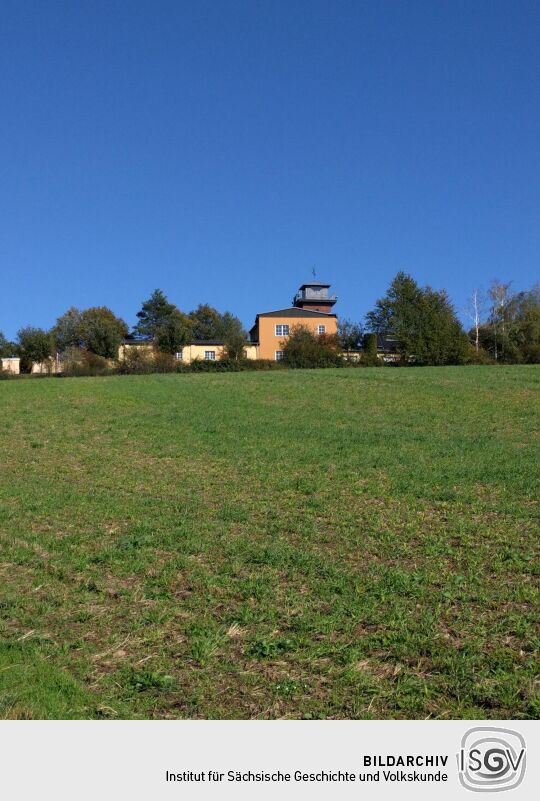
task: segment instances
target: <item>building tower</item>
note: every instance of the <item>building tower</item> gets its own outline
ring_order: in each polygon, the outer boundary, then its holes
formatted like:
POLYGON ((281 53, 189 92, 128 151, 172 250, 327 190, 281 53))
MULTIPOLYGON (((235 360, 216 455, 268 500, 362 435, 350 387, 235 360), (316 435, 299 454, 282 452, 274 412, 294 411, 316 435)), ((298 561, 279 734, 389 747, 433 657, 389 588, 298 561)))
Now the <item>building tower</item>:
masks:
POLYGON ((307 310, 331 313, 333 307, 337 300, 337 295, 329 295, 330 284, 327 284, 316 281, 303 284, 299 289, 293 299, 293 306, 307 310))

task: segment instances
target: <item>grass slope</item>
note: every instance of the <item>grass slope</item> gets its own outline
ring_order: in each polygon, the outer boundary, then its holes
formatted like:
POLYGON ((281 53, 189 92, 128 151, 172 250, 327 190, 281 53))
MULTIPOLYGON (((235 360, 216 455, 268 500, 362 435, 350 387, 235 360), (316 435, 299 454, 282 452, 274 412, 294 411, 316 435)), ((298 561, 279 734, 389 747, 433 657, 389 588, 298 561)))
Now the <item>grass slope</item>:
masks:
POLYGON ((0 718, 167 717, 527 718, 539 716, 538 687, 538 451, 540 369, 533 367, 381 369, 16 381, 0 383, 0 718))

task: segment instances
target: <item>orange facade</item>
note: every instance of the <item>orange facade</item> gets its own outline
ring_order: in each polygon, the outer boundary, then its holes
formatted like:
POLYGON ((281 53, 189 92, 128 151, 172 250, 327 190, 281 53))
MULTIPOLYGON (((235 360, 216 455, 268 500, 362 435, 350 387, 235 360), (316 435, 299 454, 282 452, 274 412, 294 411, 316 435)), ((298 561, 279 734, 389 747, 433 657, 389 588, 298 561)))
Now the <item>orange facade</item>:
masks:
POLYGON ((275 313, 259 315, 256 324, 256 334, 259 345, 259 358, 274 360, 279 359, 279 355, 286 340, 287 332, 296 326, 302 326, 310 329, 315 333, 335 334, 337 330, 337 319, 335 315, 330 314, 307 312, 304 317, 300 309, 294 316, 286 314, 286 309, 284 315, 274 316, 275 313))

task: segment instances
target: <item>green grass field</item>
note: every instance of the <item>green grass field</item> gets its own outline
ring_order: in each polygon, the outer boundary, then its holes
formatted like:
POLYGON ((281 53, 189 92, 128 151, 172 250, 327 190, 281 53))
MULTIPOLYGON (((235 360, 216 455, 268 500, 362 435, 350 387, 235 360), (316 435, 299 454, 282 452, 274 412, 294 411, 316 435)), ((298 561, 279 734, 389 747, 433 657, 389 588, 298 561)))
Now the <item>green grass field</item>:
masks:
POLYGON ((377 369, 0 381, 0 718, 529 718, 538 716, 538 523, 540 367, 377 369))

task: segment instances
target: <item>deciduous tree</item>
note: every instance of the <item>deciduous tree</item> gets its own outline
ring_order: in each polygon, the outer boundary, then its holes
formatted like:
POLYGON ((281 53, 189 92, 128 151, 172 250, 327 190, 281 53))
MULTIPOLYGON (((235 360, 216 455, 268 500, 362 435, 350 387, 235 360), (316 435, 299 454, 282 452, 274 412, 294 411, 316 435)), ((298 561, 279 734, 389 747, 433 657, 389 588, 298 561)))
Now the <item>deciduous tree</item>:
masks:
POLYGON ((181 350, 184 345, 188 343, 192 335, 192 324, 188 316, 175 308, 168 316, 158 327, 155 332, 155 348, 162 353, 174 354, 181 350))
POLYGON ((218 310, 207 304, 199 304, 199 306, 188 314, 193 326, 193 336, 195 340, 221 340, 223 336, 222 316, 218 310))
POLYGON ((536 285, 531 290, 520 293, 513 300, 512 340, 519 349, 524 362, 540 364, 540 286, 536 285))
POLYGON ((489 291, 489 296, 491 300, 490 317, 490 322, 493 328, 495 345, 494 350, 494 357, 497 361, 500 358, 505 359, 505 354, 508 344, 508 318, 508 311, 511 299, 511 295, 510 290, 511 282, 503 283, 495 279, 491 285, 489 291))
POLYGON ((128 333, 128 328, 125 322, 119 318, 107 307, 92 307, 82 312, 80 316, 80 331, 82 346, 96 355, 106 358, 113 359, 117 358, 119 345, 128 333))
POLYGON ((221 313, 213 307, 207 304, 200 304, 196 309, 189 313, 189 317, 193 326, 193 339, 204 341, 219 341, 224 343, 225 351, 228 358, 238 360, 244 356, 247 336, 240 319, 229 312, 221 313))
POLYGON ((24 372, 30 372, 33 364, 45 362, 53 356, 54 352, 54 339, 52 333, 43 329, 30 326, 27 326, 20 329, 17 333, 17 350, 21 360, 21 370, 24 372))
POLYGON ((480 345, 480 329, 483 319, 485 304, 484 296, 481 290, 476 287, 472 292, 467 304, 464 310, 465 314, 472 324, 472 333, 474 340, 475 349, 477 354, 479 353, 480 345))
POLYGON ((219 327, 224 344, 225 352, 227 358, 238 361, 245 357, 245 351, 247 335, 240 320, 229 312, 225 312, 221 317, 221 321, 219 327))
POLYGON ((361 324, 353 322, 347 319, 343 319, 338 321, 338 329, 337 336, 339 345, 344 352, 347 353, 358 350, 361 345, 362 341, 363 330, 361 324))
POLYGON ((72 348, 83 348, 81 325, 81 312, 75 307, 70 307, 63 315, 58 318, 52 331, 54 336, 56 347, 59 352, 64 352, 72 348))
POLYGON ((540 286, 535 286, 530 290, 513 294, 508 293, 509 284, 496 283, 493 295, 494 299, 489 320, 480 327, 480 343, 490 356, 500 362, 509 363, 523 362, 530 363, 540 363, 540 286))
POLYGON ((292 368, 307 368, 341 366, 343 361, 336 335, 323 334, 319 336, 306 326, 298 325, 292 328, 283 346, 283 362, 292 368))
POLYGON ((15 352, 16 348, 15 344, 7 340, 4 334, 0 331, 0 358, 12 356, 15 352))

